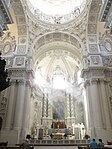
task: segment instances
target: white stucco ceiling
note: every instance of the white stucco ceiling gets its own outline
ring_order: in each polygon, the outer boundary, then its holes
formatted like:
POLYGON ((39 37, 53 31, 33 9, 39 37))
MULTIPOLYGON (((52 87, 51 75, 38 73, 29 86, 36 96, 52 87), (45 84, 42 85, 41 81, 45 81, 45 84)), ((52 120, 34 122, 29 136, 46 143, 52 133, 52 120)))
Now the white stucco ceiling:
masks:
POLYGON ((28 6, 33 15, 38 19, 36 20, 41 20, 43 22, 53 24, 63 24, 75 19, 75 18, 79 16, 83 10, 86 4, 86 1, 88 0, 26 0, 28 6))
POLYGON ((39 72, 40 70, 45 79, 52 75, 56 68, 58 67, 62 70, 66 77, 66 78, 70 78, 72 80, 73 77, 74 79, 74 76, 80 68, 81 53, 81 49, 79 49, 75 46, 71 45, 70 43, 66 43, 62 41, 53 41, 55 42, 47 43, 39 48, 35 51, 36 69, 39 69, 39 72))
POLYGON ((38 9, 45 14, 55 16, 55 15, 59 15, 59 16, 67 14, 72 12, 75 8, 80 7, 82 3, 84 0, 29 0, 34 7, 38 9))

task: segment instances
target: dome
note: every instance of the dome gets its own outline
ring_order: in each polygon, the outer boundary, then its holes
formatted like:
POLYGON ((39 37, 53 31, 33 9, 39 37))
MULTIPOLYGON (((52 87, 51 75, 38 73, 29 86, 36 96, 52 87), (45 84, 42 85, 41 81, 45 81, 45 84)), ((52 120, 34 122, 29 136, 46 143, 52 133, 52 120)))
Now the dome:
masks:
POLYGON ((27 3, 31 11, 37 18, 37 19, 48 23, 55 24, 62 24, 70 21, 75 19, 76 17, 80 15, 85 6, 86 2, 86 0, 37 0, 39 1, 35 0, 27 0, 27 3))

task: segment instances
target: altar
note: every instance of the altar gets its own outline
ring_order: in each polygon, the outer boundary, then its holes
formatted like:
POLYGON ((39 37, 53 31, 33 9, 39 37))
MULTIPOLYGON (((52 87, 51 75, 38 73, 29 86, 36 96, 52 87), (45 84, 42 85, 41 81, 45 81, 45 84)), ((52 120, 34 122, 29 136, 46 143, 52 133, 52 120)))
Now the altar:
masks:
POLYGON ((64 133, 53 133, 52 136, 53 134, 53 139, 63 139, 64 137, 64 133))
POLYGON ((61 132, 59 124, 57 126, 57 130, 56 128, 55 133, 52 133, 53 140, 54 139, 63 139, 65 134, 66 133, 63 133, 61 132))

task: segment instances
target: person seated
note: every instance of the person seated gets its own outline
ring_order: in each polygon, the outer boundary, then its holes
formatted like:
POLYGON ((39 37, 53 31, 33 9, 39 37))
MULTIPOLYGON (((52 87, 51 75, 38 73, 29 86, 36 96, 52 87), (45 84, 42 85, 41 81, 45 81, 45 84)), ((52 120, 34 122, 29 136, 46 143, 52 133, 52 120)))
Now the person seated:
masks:
POLYGON ((98 146, 99 147, 104 147, 104 142, 103 144, 102 139, 99 139, 98 146))
POLYGON ((20 148, 28 149, 29 147, 29 141, 27 139, 23 141, 24 142, 20 144, 20 148))
POLYGON ((8 145, 8 141, 4 142, 0 142, 0 146, 7 146, 8 145))
POLYGON ((89 147, 91 148, 94 147, 92 148, 97 147, 97 144, 94 138, 90 143, 89 147))

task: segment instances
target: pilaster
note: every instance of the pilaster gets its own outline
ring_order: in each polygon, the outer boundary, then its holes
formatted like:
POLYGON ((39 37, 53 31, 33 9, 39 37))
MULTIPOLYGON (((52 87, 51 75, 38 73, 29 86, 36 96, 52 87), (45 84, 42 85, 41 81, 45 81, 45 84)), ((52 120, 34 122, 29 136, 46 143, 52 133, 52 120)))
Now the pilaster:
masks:
POLYGON ((91 99, 92 103, 93 115, 92 119, 93 119, 94 126, 96 129, 99 128, 103 128, 102 118, 101 107, 99 99, 100 99, 98 85, 99 81, 98 83, 98 79, 91 79, 91 88, 90 86, 91 94, 91 99))
POLYGON ((107 86, 109 82, 108 80, 104 79, 99 79, 100 83, 100 90, 101 96, 100 100, 102 113, 103 119, 104 128, 107 129, 111 129, 112 127, 112 125, 110 115, 109 105, 108 101, 108 97, 107 92, 108 94, 107 90, 107 86))
POLYGON ((25 91, 25 83, 23 80, 22 82, 18 82, 18 90, 16 100, 15 117, 14 115, 15 119, 14 117, 14 129, 19 130, 22 128, 22 124, 23 110, 24 106, 23 108, 24 103, 25 91))
POLYGON ((25 138, 26 135, 30 133, 29 127, 30 123, 29 119, 30 121, 30 106, 31 100, 30 102, 31 98, 30 100, 31 92, 31 86, 28 80, 26 83, 25 81, 25 94, 23 108, 24 106, 23 110, 22 125, 22 127, 24 130, 22 134, 22 138, 25 138))
POLYGON ((90 99, 91 99, 91 95, 90 84, 90 80, 86 80, 84 84, 85 90, 85 94, 86 96, 84 101, 85 105, 85 113, 86 121, 87 135, 88 133, 91 137, 91 129, 93 126, 93 119, 92 118, 93 116, 92 103, 90 99))
POLYGON ((8 106, 6 119, 6 123, 5 128, 10 130, 13 126, 13 122, 14 110, 15 102, 16 88, 16 82, 11 82, 11 85, 9 91, 10 92, 8 100, 8 106))

